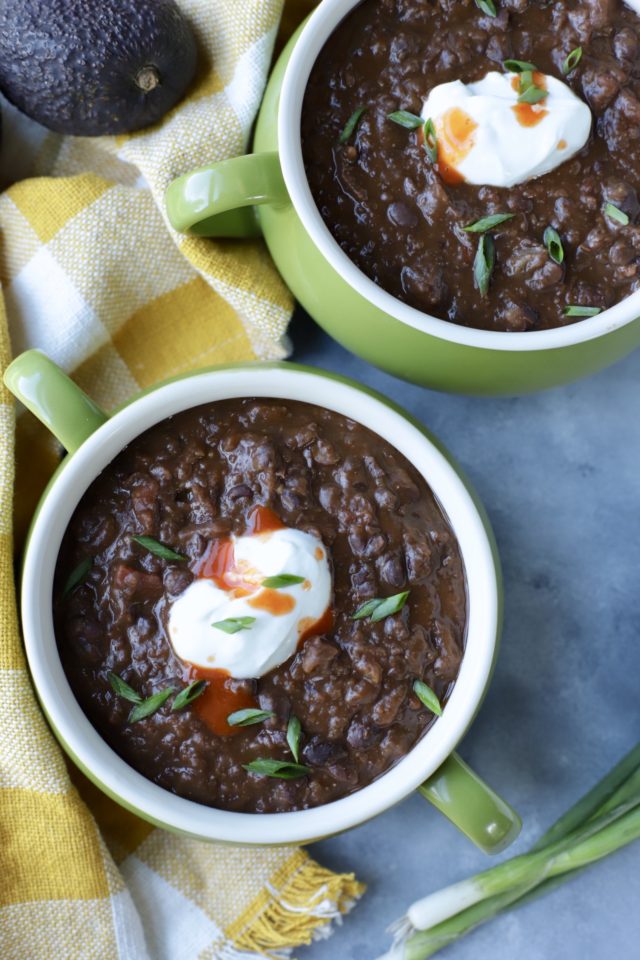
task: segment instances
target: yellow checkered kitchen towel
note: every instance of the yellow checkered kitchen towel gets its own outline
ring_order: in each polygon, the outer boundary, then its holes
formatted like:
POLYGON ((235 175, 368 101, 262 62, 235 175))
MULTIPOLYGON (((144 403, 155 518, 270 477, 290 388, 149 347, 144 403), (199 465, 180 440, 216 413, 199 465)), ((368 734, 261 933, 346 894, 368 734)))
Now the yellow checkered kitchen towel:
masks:
MULTIPOLYGON (((282 0, 183 0, 182 6, 196 32, 200 50, 199 74, 189 95, 158 127, 122 138, 63 138, 34 125, 3 104, 2 172, 8 187, 0 197, 0 270, 7 316, 0 303, 0 363, 27 347, 41 347, 105 407, 113 407, 144 386, 184 369, 225 361, 285 357, 291 301, 260 244, 222 243, 173 235, 163 219, 161 197, 171 177, 209 161, 242 153, 258 106, 282 11, 282 0)), ((197 842, 154 829, 118 807, 67 766, 36 705, 19 639, 13 579, 11 513, 14 483, 14 408, 5 391, 0 398, 0 957, 5 960, 237 960, 263 952, 286 958, 294 947, 330 930, 331 920, 346 912, 363 889, 353 878, 326 871, 299 849, 248 850, 197 842)), ((28 413, 18 416, 16 506, 19 540, 35 500, 59 453, 28 413)), ((291 26, 310 2, 290 0, 285 15, 291 26)))

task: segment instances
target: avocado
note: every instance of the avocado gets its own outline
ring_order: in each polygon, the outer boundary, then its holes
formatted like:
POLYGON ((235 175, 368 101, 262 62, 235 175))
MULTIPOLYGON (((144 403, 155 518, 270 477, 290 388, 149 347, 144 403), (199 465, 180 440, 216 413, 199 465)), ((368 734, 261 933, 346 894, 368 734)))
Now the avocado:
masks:
POLYGON ((173 0, 0 0, 0 89, 13 104, 30 117, 52 130, 67 134, 89 136, 130 132, 154 123, 181 99, 194 75, 196 66, 196 45, 192 31, 173 0))

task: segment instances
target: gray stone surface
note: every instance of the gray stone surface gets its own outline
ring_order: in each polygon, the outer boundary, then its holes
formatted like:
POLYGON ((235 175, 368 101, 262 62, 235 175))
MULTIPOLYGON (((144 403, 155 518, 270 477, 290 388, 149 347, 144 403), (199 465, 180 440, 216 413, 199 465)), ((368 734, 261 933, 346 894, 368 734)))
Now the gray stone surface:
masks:
MULTIPOLYGON (((292 326, 295 360, 341 372, 380 390, 420 418, 454 453, 476 485, 493 522, 504 566, 506 617, 500 657, 493 684, 477 720, 461 746, 461 754, 521 812, 524 832, 511 851, 520 852, 640 738, 640 350, 616 366, 580 383, 524 398, 481 399, 442 395, 402 383, 348 354, 300 314, 292 326)), ((370 886, 365 897, 332 938, 300 952, 300 960, 372 960, 390 944, 385 929, 416 898, 487 867, 491 863, 420 797, 413 796, 382 816, 342 836, 314 845, 313 855, 334 869, 353 870, 370 886)), ((603 861, 551 895, 489 924, 442 954, 454 960, 587 960, 604 957, 629 960, 640 956, 640 843, 603 861)))

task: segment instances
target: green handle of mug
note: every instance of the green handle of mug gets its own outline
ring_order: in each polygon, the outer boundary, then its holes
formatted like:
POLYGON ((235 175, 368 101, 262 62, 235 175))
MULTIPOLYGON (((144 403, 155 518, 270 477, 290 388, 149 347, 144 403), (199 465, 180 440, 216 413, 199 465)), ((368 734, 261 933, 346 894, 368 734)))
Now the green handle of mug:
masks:
POLYGON ((417 789, 428 800, 480 849, 489 854, 499 854, 515 840, 521 829, 521 820, 516 811, 473 771, 456 753, 452 753, 437 771, 417 789))
MULTIPOLYGON (((63 371, 39 350, 29 350, 16 358, 4 372, 4 381, 9 390, 54 434, 69 453, 73 453, 95 430, 106 422, 107 416, 63 371)), ((471 770, 455 752, 442 765, 418 790, 475 844, 487 853, 498 853, 510 844, 519 833, 521 822, 516 812, 471 770)))
POLYGON ((74 453, 90 435, 109 418, 52 360, 39 350, 30 350, 21 354, 6 368, 3 377, 6 386, 56 437, 69 453, 74 453))
POLYGON ((185 174, 172 181, 165 192, 166 211, 170 223, 177 231, 212 237, 245 238, 258 237, 261 233, 255 207, 264 204, 281 204, 289 202, 277 152, 266 152, 259 154, 250 154, 221 161, 185 174))

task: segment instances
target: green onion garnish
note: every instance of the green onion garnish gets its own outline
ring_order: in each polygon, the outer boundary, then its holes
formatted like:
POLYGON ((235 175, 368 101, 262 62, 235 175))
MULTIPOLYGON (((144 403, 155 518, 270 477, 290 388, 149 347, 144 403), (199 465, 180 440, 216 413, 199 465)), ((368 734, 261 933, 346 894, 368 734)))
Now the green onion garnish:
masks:
POLYGON ((425 707, 438 716, 442 716, 442 707, 438 698, 431 688, 421 680, 416 680, 413 685, 413 690, 418 698, 425 707))
POLYGON ((564 259, 564 251, 561 239, 558 233, 553 227, 550 226, 545 229, 543 236, 543 241, 546 247, 550 257, 556 264, 561 264, 564 259))
POLYGON ((116 694, 133 703, 137 704, 141 703, 143 698, 128 684, 118 675, 112 672, 108 674, 109 681, 112 688, 116 694))
POLYGON ((368 618, 373 622, 377 622, 400 611, 404 606, 409 595, 409 590, 386 598, 375 598, 365 602, 360 606, 352 616, 353 621, 368 618))
POLYGON ((388 119, 405 128, 413 130, 423 125, 424 122, 422 118, 404 110, 400 110, 388 114, 388 119))
POLYGON ((212 623, 211 626, 228 634, 234 634, 242 630, 249 630, 257 618, 249 616, 243 616, 245 617, 231 618, 212 623))
POLYGON ((296 762, 299 761, 299 744, 301 733, 301 725, 300 721, 296 716, 292 714, 289 719, 286 736, 288 744, 296 762))
POLYGON ((605 214, 612 219, 625 226, 629 224, 629 216, 613 204, 608 201, 605 205, 604 210, 605 214))
POLYGON ((260 723, 275 716, 273 712, 252 708, 247 708, 236 711, 227 716, 227 723, 231 726, 247 726, 260 723))
POLYGON ((564 76, 568 75, 577 66, 581 59, 582 55, 582 47, 577 47, 566 57, 562 64, 561 69, 564 76))
POLYGON ((591 317, 597 315, 602 311, 602 307, 593 307, 577 305, 567 305, 564 309, 565 316, 570 317, 591 317))
POLYGON ((141 536, 131 536, 132 541, 138 544, 151 553, 165 560, 181 561, 185 561, 186 557, 176 552, 164 544, 149 536, 141 535, 141 536))
POLYGON ((208 684, 206 680, 195 680, 182 690, 178 694, 174 700, 171 708, 172 712, 180 711, 189 705, 201 695, 205 690, 208 684))
POLYGON ((128 719, 128 723, 134 723, 140 720, 148 717, 155 713, 166 701, 174 691, 174 687, 168 687, 137 704, 130 713, 128 719))
POLYGON ((518 103, 534 104, 539 102, 548 96, 548 91, 531 84, 518 96, 518 103))
POLYGON ((424 147, 432 163, 436 163, 438 159, 438 149, 437 138, 434 123, 430 118, 425 121, 423 129, 424 137, 424 147))
POLYGON ((475 0, 475 4, 481 11, 489 16, 493 17, 497 17, 497 12, 495 3, 491 0, 475 0))
POLYGON ((495 246, 493 238, 490 234, 484 233, 479 237, 479 241, 473 267, 474 281, 476 287, 482 297, 487 295, 491 278, 495 264, 495 246))
POLYGON ((259 775, 284 779, 296 779, 308 775, 310 771, 309 767, 296 763, 267 759, 257 759, 249 763, 243 765, 245 770, 259 775))
POLYGON ((92 558, 87 557, 76 566, 69 575, 66 581, 61 595, 65 597, 78 587, 86 578, 92 566, 93 562, 92 558))
POLYGON ((537 66, 531 63, 512 59, 505 59, 502 65, 505 71, 514 73, 533 72, 538 70, 537 66))
POLYGON ((281 589, 304 582, 305 578, 300 576, 285 573, 284 574, 268 577, 263 580, 261 585, 266 588, 275 589, 281 589))
POLYGON ((474 233, 483 233, 502 223, 511 219, 516 215, 512 213, 506 214, 495 214, 484 217, 464 227, 464 231, 474 233))
POLYGON ((339 143, 344 144, 351 138, 359 123, 361 118, 367 109, 365 105, 356 109, 347 122, 339 137, 339 143))

